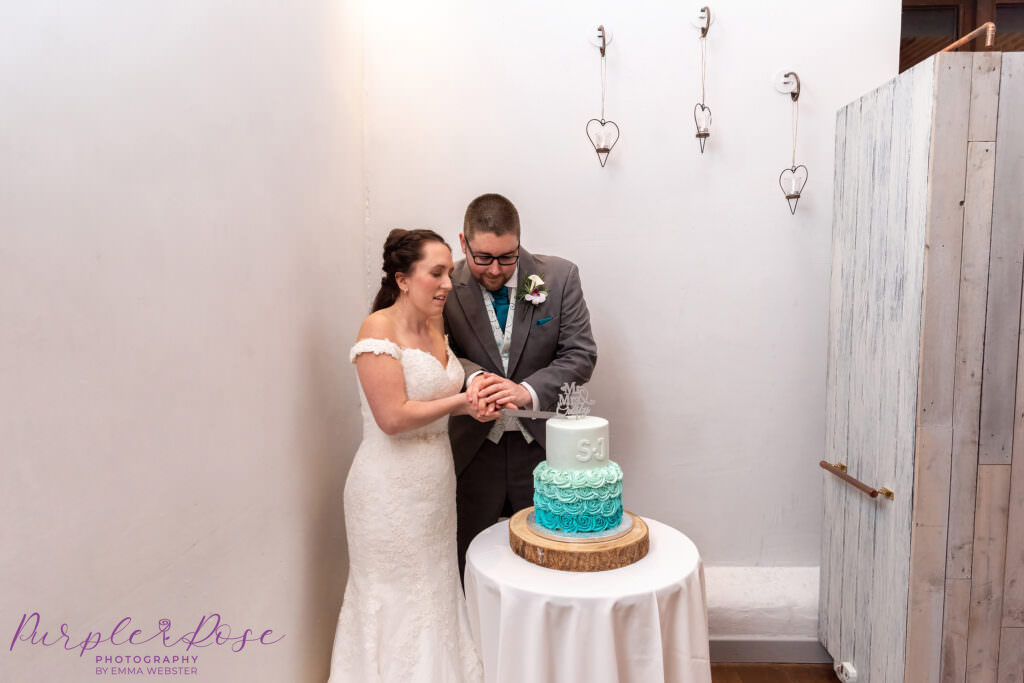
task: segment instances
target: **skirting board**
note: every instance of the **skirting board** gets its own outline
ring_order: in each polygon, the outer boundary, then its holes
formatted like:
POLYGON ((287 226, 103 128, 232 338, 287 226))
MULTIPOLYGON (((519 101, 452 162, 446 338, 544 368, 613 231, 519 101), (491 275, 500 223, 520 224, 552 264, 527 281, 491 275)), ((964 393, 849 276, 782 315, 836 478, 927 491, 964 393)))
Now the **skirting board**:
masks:
POLYGON ((788 663, 833 663, 832 658, 816 639, 810 640, 775 638, 770 639, 728 638, 712 638, 709 643, 711 661, 740 663, 747 662, 788 663))
POLYGON ((817 614, 819 587, 819 567, 767 567, 705 566, 705 574, 710 637, 710 656, 712 661, 735 662, 831 663, 831 658, 817 640, 817 614))

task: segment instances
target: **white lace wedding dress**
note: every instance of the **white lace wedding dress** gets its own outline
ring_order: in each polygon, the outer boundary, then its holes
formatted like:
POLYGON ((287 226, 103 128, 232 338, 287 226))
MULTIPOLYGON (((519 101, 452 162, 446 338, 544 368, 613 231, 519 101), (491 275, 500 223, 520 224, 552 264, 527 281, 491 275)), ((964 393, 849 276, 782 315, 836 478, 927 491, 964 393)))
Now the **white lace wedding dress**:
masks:
MULTIPOLYGON (((472 638, 457 566, 456 529, 456 481, 445 417, 418 429, 393 436, 385 435, 375 422, 360 385, 363 435, 343 491, 350 564, 348 580, 335 636, 329 683, 411 682, 454 683, 483 681, 482 667, 472 638)), ((460 392, 465 373, 449 347, 445 367, 430 352, 400 347, 388 340, 366 339, 358 341, 349 354, 353 362, 360 353, 388 354, 401 361, 408 399, 431 400, 460 392)))

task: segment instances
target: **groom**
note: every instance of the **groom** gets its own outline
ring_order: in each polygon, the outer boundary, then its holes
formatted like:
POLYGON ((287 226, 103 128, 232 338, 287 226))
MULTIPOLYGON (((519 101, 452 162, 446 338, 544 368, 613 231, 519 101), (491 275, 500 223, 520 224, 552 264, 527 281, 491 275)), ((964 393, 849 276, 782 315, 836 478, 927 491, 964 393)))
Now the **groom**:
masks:
MULTIPOLYGON (((577 266, 556 256, 533 255, 521 247, 519 214, 509 199, 497 194, 485 194, 473 200, 467 208, 460 240, 465 259, 456 264, 452 279, 453 291, 445 303, 444 318, 450 345, 466 369, 467 395, 481 413, 506 407, 554 411, 562 383, 585 384, 591 377, 597 356, 577 266), (535 284, 537 275, 544 282, 526 291, 525 284, 535 284)), ((480 422, 466 415, 450 419, 449 430, 457 478, 458 552, 460 574, 464 572, 466 550, 475 535, 498 520, 533 504, 533 470, 544 458, 545 420, 502 417, 493 422, 480 422)))

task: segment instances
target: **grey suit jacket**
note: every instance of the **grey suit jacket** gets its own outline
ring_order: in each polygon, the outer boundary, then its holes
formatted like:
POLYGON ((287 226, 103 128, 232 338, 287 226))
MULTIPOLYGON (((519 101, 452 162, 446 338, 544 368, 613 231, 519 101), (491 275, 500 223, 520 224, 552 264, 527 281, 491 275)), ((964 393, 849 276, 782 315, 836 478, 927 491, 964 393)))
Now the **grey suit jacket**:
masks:
MULTIPOLYGON (((536 392, 540 403, 535 410, 554 410, 562 383, 568 382, 587 383, 596 364, 597 350, 576 264, 557 257, 531 254, 521 247, 516 291, 529 274, 541 274, 549 293, 546 301, 536 306, 524 300, 516 301, 512 333, 508 377, 516 382, 528 382, 536 392)), ((453 291, 445 304, 444 319, 451 347, 464 366, 467 376, 479 369, 505 376, 480 288, 463 260, 456 264, 453 276, 453 291)), ((492 427, 492 423, 480 423, 467 415, 450 418, 449 431, 457 474, 461 474, 473 458, 492 427)), ((524 426, 543 446, 545 442, 545 421, 523 419, 524 426)))

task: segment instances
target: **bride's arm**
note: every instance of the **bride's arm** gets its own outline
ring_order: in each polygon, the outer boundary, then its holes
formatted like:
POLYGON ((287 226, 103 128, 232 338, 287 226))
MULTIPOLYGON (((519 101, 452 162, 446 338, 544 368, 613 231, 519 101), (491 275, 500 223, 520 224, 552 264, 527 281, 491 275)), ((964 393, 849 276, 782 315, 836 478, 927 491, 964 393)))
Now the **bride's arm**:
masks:
MULTIPOLYGON (((419 428, 447 415, 462 415, 470 413, 471 407, 464 393, 427 401, 408 400, 403 370, 400 361, 389 354, 362 353, 355 360, 359 380, 376 423, 385 434, 393 435, 419 428)), ((362 324, 357 338, 394 339, 396 334, 393 324, 381 311, 370 315, 362 324)))
POLYGON ((464 415, 470 413, 470 406, 464 393, 427 401, 409 400, 406 394, 403 371, 400 362, 389 355, 365 353, 356 358, 357 371, 366 398, 377 425, 387 434, 394 435, 421 427, 447 415, 464 415))

